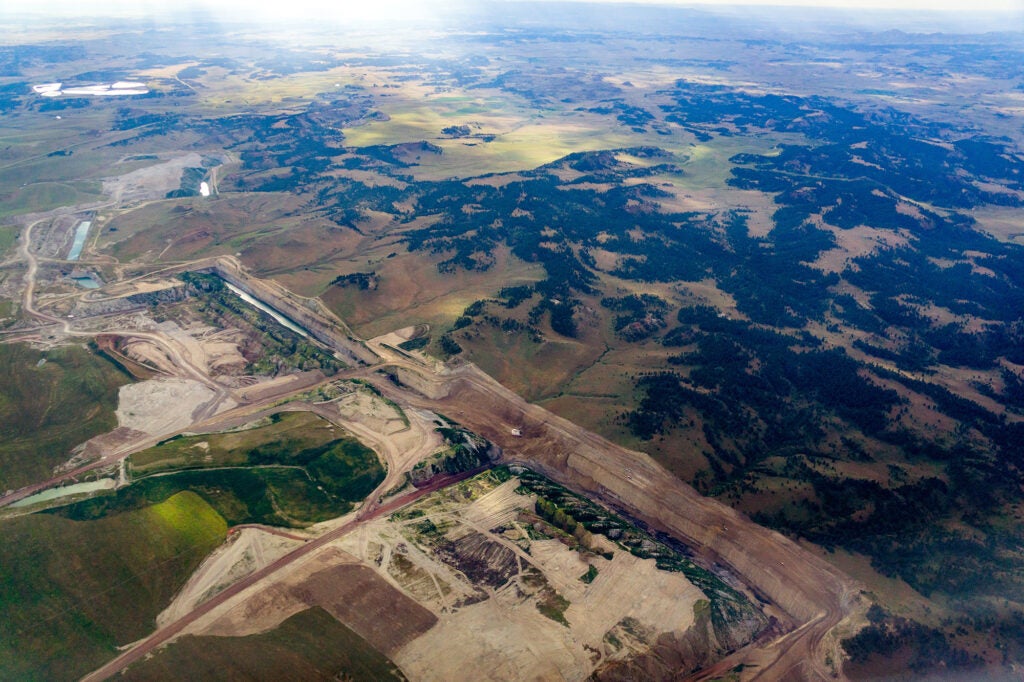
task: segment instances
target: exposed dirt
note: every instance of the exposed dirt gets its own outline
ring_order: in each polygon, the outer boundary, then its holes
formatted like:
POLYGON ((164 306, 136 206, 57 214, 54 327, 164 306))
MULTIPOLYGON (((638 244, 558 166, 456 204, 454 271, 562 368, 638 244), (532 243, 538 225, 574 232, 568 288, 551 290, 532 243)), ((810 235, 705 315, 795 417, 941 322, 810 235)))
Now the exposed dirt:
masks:
POLYGON ((325 404, 314 406, 315 411, 330 420, 338 423, 353 433, 365 444, 374 449, 387 465, 387 476, 378 490, 385 491, 393 489, 418 462, 437 451, 443 444, 442 438, 436 431, 436 415, 428 410, 411 408, 402 410, 388 403, 366 390, 354 390, 339 399, 325 404))
POLYGON ((185 167, 201 167, 202 159, 198 153, 193 152, 175 157, 157 164, 121 175, 108 178, 103 181, 103 192, 121 204, 151 199, 163 199, 168 192, 179 188, 182 172, 185 167))
MULTIPOLYGON (((239 637, 265 631, 311 605, 321 606, 393 659, 411 679, 584 679, 602 664, 643 653, 666 633, 682 637, 694 623, 694 607, 704 595, 680 574, 657 570, 653 560, 643 560, 617 549, 610 560, 587 551, 585 555, 556 539, 530 539, 516 520, 524 509, 532 509, 534 499, 516 493, 517 479, 499 485, 490 478, 468 481, 426 496, 393 520, 381 517, 362 525, 330 546, 279 571, 258 590, 225 605, 197 623, 192 633, 239 637), (541 611, 560 602, 565 624, 541 611), (579 580, 592 564, 599 571, 591 584, 579 580), (421 525, 427 520, 445 530, 441 536, 421 525), (622 622, 628 625, 630 647, 623 646, 622 622)), ((246 529, 205 563, 160 620, 161 625, 188 614, 200 599, 222 587, 227 579, 256 570, 261 530, 246 529)))
POLYGON ((561 625, 540 615, 532 603, 517 604, 511 592, 500 599, 491 599, 471 606, 453 616, 442 619, 438 626, 396 654, 394 658, 410 678, 420 680, 447 680, 586 679, 578 673, 588 667, 589 657, 573 645, 571 633, 561 625), (455 655, 438 655, 444 651, 459 652, 455 655))
POLYGON ((103 287, 101 294, 93 295, 87 294, 84 298, 90 300, 125 297, 162 291, 172 288, 181 286, 181 281, 173 279, 164 279, 153 278, 144 280, 134 280, 116 283, 103 287))
POLYGON ((267 398, 303 389, 321 382, 325 378, 319 370, 287 375, 281 375, 273 378, 261 379, 253 377, 241 382, 247 384, 234 392, 240 399, 247 402, 255 402, 267 398))
POLYGON ((134 443, 146 440, 150 434, 124 426, 120 426, 112 431, 95 437, 75 448, 70 459, 55 470, 59 472, 69 471, 87 462, 100 460, 117 452, 134 443))
POLYGON ((193 415, 199 408, 215 398, 215 392, 198 381, 178 378, 166 378, 150 380, 124 386, 119 390, 119 401, 116 413, 119 425, 152 435, 157 435, 183 430, 193 423, 193 415))
POLYGON ((121 345, 121 352, 130 359, 149 367, 153 367, 165 374, 172 376, 175 372, 175 364, 165 349, 147 339, 130 338, 123 341, 121 345))
POLYGON ((390 655, 432 627, 437 620, 433 614, 396 589, 371 569, 356 562, 354 558, 336 549, 327 549, 306 561, 286 577, 275 581, 258 594, 229 610, 201 633, 225 636, 241 636, 269 630, 291 615, 314 605, 322 607, 385 654, 390 655))
MULTIPOLYGON (((770 680, 790 675, 811 677, 832 674, 824 655, 832 646, 828 633, 855 610, 857 586, 823 561, 715 501, 701 497, 644 454, 623 449, 520 398, 471 365, 440 367, 370 342, 365 346, 351 339, 324 314, 282 290, 264 287, 257 295, 304 324, 316 326, 324 343, 373 360, 374 350, 402 383, 387 382, 372 368, 352 372, 375 383, 386 401, 358 390, 340 400, 314 405, 316 411, 344 426, 377 450, 388 464, 388 478, 351 522, 324 535, 332 540, 352 528, 360 528, 360 540, 352 549, 368 564, 353 566, 354 558, 339 553, 312 561, 324 543, 315 540, 241 582, 149 638, 138 656, 197 621, 221 620, 226 635, 268 628, 311 604, 320 604, 389 654, 414 677, 482 675, 583 678, 599 664, 662 635, 683 642, 700 592, 679 584, 662 585, 635 559, 617 550, 611 560, 578 552, 559 542, 532 539, 516 520, 491 526, 490 517, 509 514, 501 505, 460 515, 447 509, 448 518, 429 512, 435 535, 428 539, 404 526, 374 532, 360 527, 378 515, 380 493, 398 484, 405 471, 440 445, 432 423, 434 414, 443 412, 506 450, 506 462, 520 462, 694 546, 706 562, 725 564, 739 580, 771 602, 765 609, 787 636, 741 650, 705 672, 709 675, 726 673, 740 663, 756 665, 756 675, 770 680), (633 647, 604 647, 605 636, 627 617, 646 625, 633 647), (591 565, 599 571, 591 585, 579 580, 591 565), (456 642, 462 656, 437 657, 456 642), (252 597, 242 591, 258 581, 263 591, 252 597)), ((226 390, 209 379, 211 363, 201 340, 177 325, 161 325, 146 331, 106 330, 159 345, 180 378, 146 381, 126 388, 118 414, 122 425, 150 434, 167 433, 197 425, 216 426, 212 414, 229 401, 226 390)), ((62 323, 65 335, 88 334, 33 308, 31 286, 26 286, 25 309, 49 324, 62 323)), ((262 284, 237 273, 237 263, 225 275, 256 289, 262 284)), ((133 658, 131 652, 97 671, 97 676, 133 658)))
POLYGON ((396 348, 402 343, 415 337, 419 329, 419 326, 413 325, 396 330, 380 336, 373 339, 374 343, 386 344, 396 348))
POLYGON ((259 529, 246 527, 231 535, 226 543, 219 548, 203 562, 172 602, 157 618, 157 628, 162 627, 186 615, 198 605, 221 591, 231 584, 283 556, 303 542, 259 529))
POLYGON ((533 508, 533 499, 516 493, 518 481, 513 479, 496 487, 464 484, 436 493, 405 511, 405 519, 375 521, 339 542, 440 617, 438 625, 397 652, 394 659, 412 679, 437 680, 465 679, 471 669, 474 679, 585 679, 606 657, 631 655, 633 651, 612 649, 604 639, 623 618, 638 622, 649 635, 641 644, 650 646, 661 632, 684 632, 692 625, 694 604, 704 595, 682 575, 658 570, 652 560, 641 560, 622 550, 614 551, 611 561, 586 551, 585 556, 556 539, 531 540, 516 520, 522 510, 533 508), (540 607, 566 599, 565 625, 544 614, 540 607), (599 573, 590 585, 580 580, 592 564, 599 573), (459 651, 459 656, 438 656, 438 651, 459 651), (444 533, 437 536, 431 525, 444 533))
POLYGON ((380 385, 392 398, 459 415, 460 422, 504 448, 508 459, 518 460, 575 489, 596 497, 613 507, 625 509, 654 528, 684 539, 708 560, 725 564, 743 581, 774 603, 765 609, 784 628, 798 628, 780 646, 747 648, 719 664, 734 666, 744 661, 761 665, 758 674, 769 680, 774 675, 799 674, 803 676, 832 675, 823 642, 826 633, 856 610, 858 586, 829 565, 776 533, 755 525, 735 511, 694 492, 644 454, 626 450, 536 406, 530 405, 470 365, 460 366, 444 376, 433 376, 392 353, 377 349, 402 367, 398 374, 405 386, 414 386, 421 395, 390 385, 380 385), (523 437, 511 437, 506 425, 519 424, 523 437))
MULTIPOLYGON (((173 342, 187 358, 189 362, 208 376, 222 378, 241 374, 249 363, 240 350, 246 342, 246 334, 232 327, 220 329, 199 323, 193 323, 183 326, 173 321, 165 321, 156 326, 162 335, 173 342)), ((175 373, 175 360, 169 356, 166 347, 149 339, 127 337, 122 344, 122 352, 140 362, 154 366, 169 374, 175 373)))

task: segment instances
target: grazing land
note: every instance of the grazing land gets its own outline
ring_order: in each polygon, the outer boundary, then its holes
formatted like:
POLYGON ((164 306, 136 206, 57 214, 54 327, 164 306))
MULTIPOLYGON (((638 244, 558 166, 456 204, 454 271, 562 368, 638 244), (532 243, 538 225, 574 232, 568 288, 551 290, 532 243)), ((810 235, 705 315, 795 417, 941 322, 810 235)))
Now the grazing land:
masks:
POLYGON ((75 521, 50 514, 36 514, 5 520, 3 530, 0 593, 0 675, 9 679, 53 680, 78 678, 115 654, 118 647, 136 640, 152 629, 157 614, 210 551, 224 540, 227 525, 214 509, 193 493, 181 492, 157 504, 94 521, 75 521))
POLYGON ((260 523, 283 526, 302 526, 340 516, 362 500, 384 479, 384 471, 374 452, 351 437, 337 432, 334 426, 316 415, 301 412, 286 414, 277 413, 266 419, 268 424, 225 434, 175 437, 134 455, 128 464, 133 482, 113 493, 65 507, 58 512, 72 519, 96 519, 159 502, 186 489, 204 498, 229 524, 260 523))
POLYGON ((172 678, 205 679, 213 677, 271 681, 288 679, 305 680, 404 680, 405 676, 384 656, 369 645, 364 639, 319 607, 314 607, 289 618, 268 633, 235 638, 187 636, 148 660, 129 669, 125 674, 126 680, 164 680, 172 678))
POLYGON ((55 468, 72 458, 72 450, 93 436, 112 430, 117 424, 115 414, 118 387, 129 383, 129 377, 98 354, 79 345, 42 351, 23 345, 0 345, 0 430, 4 435, 0 445, 0 489, 6 490, 47 478, 55 468))

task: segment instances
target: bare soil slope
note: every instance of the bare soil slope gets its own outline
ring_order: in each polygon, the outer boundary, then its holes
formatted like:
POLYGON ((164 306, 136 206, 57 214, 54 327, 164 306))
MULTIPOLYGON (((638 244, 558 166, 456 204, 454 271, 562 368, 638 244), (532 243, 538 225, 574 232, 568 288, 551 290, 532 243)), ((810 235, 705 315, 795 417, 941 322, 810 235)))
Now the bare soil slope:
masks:
POLYGON ((405 386, 416 386, 417 392, 392 386, 381 387, 397 399, 441 408, 504 449, 507 461, 520 461, 571 488, 594 497, 648 524, 652 528, 683 539, 709 560, 724 564, 775 606, 768 610, 784 629, 795 629, 772 647, 746 651, 734 660, 758 660, 764 680, 782 671, 800 670, 805 677, 836 673, 825 664, 822 638, 853 611, 858 591, 857 585, 825 562, 779 534, 752 523, 741 514, 716 501, 701 496, 643 453, 627 450, 525 401, 469 364, 454 369, 448 379, 428 377, 406 366, 397 371, 405 386), (522 437, 512 436, 511 427, 520 429, 522 437))

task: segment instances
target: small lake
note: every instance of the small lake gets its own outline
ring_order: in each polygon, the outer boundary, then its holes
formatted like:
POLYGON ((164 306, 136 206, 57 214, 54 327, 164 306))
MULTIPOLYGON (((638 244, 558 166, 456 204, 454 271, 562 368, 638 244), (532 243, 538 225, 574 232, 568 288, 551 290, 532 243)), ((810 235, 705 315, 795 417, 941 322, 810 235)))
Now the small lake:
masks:
POLYGON ((12 508, 22 507, 52 500, 71 495, 95 492, 95 491, 115 488, 117 482, 113 479, 106 478, 98 480, 65 486, 60 486, 49 489, 10 504, 12 508))
POLYGON ((70 261, 76 261, 80 256, 84 246, 91 225, 91 221, 82 221, 77 227, 73 244, 67 258, 70 261))

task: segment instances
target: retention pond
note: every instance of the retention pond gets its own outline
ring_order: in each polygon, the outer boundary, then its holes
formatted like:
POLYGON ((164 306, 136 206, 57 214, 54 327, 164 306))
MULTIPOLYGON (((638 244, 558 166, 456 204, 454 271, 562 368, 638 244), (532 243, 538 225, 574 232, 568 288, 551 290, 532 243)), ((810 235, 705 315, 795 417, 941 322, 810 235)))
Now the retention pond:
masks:
POLYGON ((22 499, 9 505, 13 508, 24 507, 68 496, 94 492, 100 490, 116 488, 116 480, 108 478, 65 486, 60 486, 49 489, 22 499))
POLYGON ((67 261, 76 261, 80 256, 84 246, 91 225, 91 221, 82 221, 76 229, 73 245, 68 255, 67 261))

